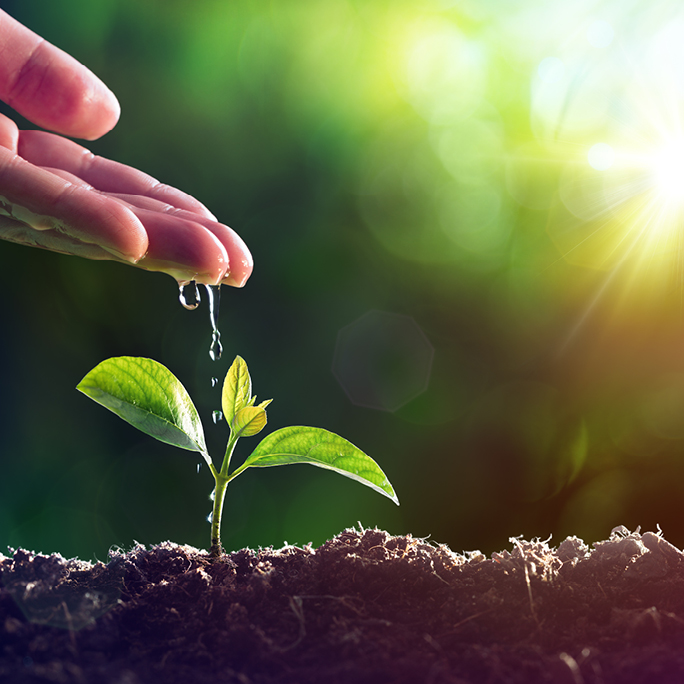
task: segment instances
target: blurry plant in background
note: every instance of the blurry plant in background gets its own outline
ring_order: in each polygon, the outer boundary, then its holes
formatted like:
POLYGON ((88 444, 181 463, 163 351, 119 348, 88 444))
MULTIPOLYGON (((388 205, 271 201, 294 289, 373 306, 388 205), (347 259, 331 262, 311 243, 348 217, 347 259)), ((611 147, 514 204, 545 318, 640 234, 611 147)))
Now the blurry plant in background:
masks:
MULTIPOLYGON (((273 392, 293 397, 281 420, 333 425, 390 466, 395 484, 404 493, 402 511, 387 511, 369 495, 331 477, 327 490, 306 473, 245 480, 225 516, 239 526, 225 532, 235 545, 320 542, 355 521, 433 538, 459 548, 498 549, 510 535, 604 538, 615 525, 662 527, 671 541, 684 545, 678 502, 684 494, 684 371, 682 246, 684 129, 682 122, 684 16, 677 3, 420 0, 248 2, 133 0, 0 1, 2 8, 91 67, 119 95, 122 122, 92 148, 194 194, 245 238, 255 257, 255 272, 245 291, 224 291, 221 323, 226 359, 243 349, 268 378, 273 392), (353 403, 333 373, 339 335, 370 312, 390 320, 410 320, 430 351, 429 378, 421 393, 384 411, 353 403)), ((153 479, 156 446, 114 428, 71 393, 75 381, 104 356, 137 355, 158 358, 175 369, 207 419, 220 401, 209 379, 226 371, 208 359, 209 330, 206 311, 186 312, 178 306, 174 281, 114 264, 92 263, 2 244, 0 258, 6 289, 0 450, 6 475, 0 484, 0 541, 48 550, 102 556, 110 545, 167 538, 202 545, 193 522, 205 513, 200 491, 190 492, 181 468, 166 468, 165 493, 178 495, 179 511, 156 521, 142 509, 159 510, 153 479)), ((412 371, 401 361, 367 369, 375 396, 386 396, 412 371)), ((394 358, 392 349, 365 356, 368 365, 394 358)), ((367 345, 384 350, 388 335, 367 345)))

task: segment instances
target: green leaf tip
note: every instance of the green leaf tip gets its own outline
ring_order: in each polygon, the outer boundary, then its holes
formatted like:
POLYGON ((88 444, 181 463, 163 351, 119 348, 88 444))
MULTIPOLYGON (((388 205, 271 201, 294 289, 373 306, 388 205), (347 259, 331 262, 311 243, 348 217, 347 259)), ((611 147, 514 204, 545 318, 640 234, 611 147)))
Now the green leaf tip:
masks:
POLYGON ((236 414, 245 407, 249 406, 252 401, 252 386, 251 379, 246 362, 240 356, 236 356, 226 375, 222 390, 222 409, 226 422, 231 425, 236 414))
POLYGON ((334 471, 359 482, 386 496, 399 506, 399 501, 387 477, 375 461, 350 442, 336 434, 320 428, 294 426, 278 430, 265 437, 240 468, 239 471, 249 467, 266 467, 298 463, 306 463, 334 471))
POLYGON ((184 449, 200 452, 206 461, 210 463, 200 418, 194 405, 183 385, 165 366, 149 358, 123 356, 108 359, 100 363, 87 374, 77 386, 79 391, 110 410, 143 432, 161 441, 184 449))

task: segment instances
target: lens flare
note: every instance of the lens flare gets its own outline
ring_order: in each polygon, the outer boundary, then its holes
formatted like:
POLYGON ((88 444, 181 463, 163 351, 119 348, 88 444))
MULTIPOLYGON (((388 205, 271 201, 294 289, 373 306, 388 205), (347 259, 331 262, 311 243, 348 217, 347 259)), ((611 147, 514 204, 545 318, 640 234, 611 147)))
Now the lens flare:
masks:
POLYGON ((589 165, 597 170, 605 170, 611 167, 615 160, 615 153, 612 147, 605 143, 597 143, 590 148, 587 156, 589 165))

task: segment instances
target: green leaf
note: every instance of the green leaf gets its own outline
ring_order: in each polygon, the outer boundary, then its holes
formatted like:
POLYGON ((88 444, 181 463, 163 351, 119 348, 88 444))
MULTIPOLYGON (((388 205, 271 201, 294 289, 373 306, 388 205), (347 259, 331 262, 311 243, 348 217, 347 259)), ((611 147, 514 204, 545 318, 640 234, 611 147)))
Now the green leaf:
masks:
POLYGON ((247 365, 245 361, 237 355, 226 375, 222 390, 222 408, 225 419, 228 425, 232 425, 233 419, 239 411, 249 405, 252 398, 252 387, 251 380, 247 365))
POLYGON ((392 487, 384 473, 373 459, 345 439, 329 431, 319 428, 296 426, 278 430, 265 437, 240 468, 276 466, 297 463, 306 463, 331 470, 368 486, 391 499, 398 505, 399 501, 392 487))
POLYGON ((163 442, 185 449, 200 452, 209 463, 202 425, 196 409, 183 385, 166 367, 151 359, 135 357, 115 357, 104 361, 88 373, 76 388, 140 430, 163 442))
POLYGON ((253 436, 259 433, 265 426, 267 422, 267 417, 266 412, 262 407, 248 406, 238 411, 232 422, 231 427, 239 437, 244 437, 253 436))

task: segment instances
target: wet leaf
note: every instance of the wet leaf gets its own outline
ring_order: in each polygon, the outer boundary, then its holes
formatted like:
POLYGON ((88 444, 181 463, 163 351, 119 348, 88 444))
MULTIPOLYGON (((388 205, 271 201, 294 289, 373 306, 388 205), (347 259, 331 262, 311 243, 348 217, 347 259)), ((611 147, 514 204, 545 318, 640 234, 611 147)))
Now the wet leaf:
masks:
POLYGON ((265 467, 299 463, 306 463, 331 470, 368 486, 391 499, 398 505, 399 502, 393 489, 384 473, 373 459, 342 437, 321 428, 295 426, 277 430, 263 439, 241 468, 252 467, 265 467))
POLYGON ((136 357, 115 357, 102 362, 89 372, 77 386, 79 390, 143 432, 161 441, 187 450, 198 451, 209 461, 202 425, 196 409, 183 385, 166 367, 151 359, 136 357))
POLYGON ((226 375, 222 390, 222 407, 225 418, 229 425, 232 425, 233 419, 238 412, 249 405, 252 399, 252 386, 250 376, 246 362, 240 356, 236 356, 226 375))
POLYGON ((236 413, 231 424, 232 428, 239 437, 246 437, 258 434, 265 426, 267 422, 267 417, 266 412, 263 407, 247 406, 236 413))

